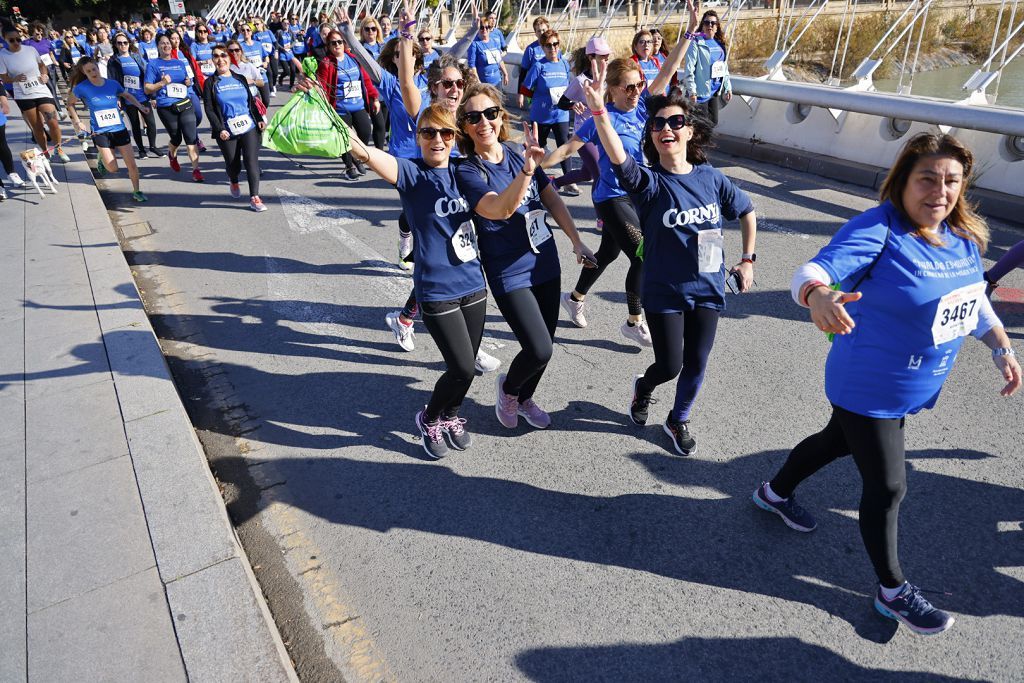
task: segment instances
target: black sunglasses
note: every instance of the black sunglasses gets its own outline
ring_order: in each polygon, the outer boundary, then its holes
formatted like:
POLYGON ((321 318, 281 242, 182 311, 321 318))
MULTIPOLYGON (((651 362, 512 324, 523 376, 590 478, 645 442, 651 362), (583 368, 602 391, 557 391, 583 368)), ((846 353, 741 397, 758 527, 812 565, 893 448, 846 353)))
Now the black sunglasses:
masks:
POLYGON ((715 21, 709 20, 705 20, 701 23, 706 26, 717 26, 719 22, 715 21))
POLYGON ((368 26, 361 29, 364 31, 368 31, 375 32, 378 30, 377 27, 372 26, 368 26))
POLYGON ((12 43, 16 43, 20 44, 23 40, 19 37, 14 37, 16 38, 8 38, 7 41, 9 44, 12 43))
POLYGON ((667 125, 671 130, 679 130, 687 125, 687 120, 685 115, 681 114, 677 114, 666 117, 656 116, 652 118, 652 131, 663 131, 667 125))
POLYGON ((433 40, 433 36, 422 36, 418 38, 420 42, 429 42, 433 40))
POLYGON ((208 30, 206 29, 196 29, 195 33, 208 33, 208 30))
POLYGON ((344 45, 344 41, 338 40, 332 40, 334 41, 329 41, 329 45, 333 47, 336 46, 340 46, 344 45))
POLYGON ((479 124, 483 117, 490 121, 496 120, 501 113, 501 108, 497 106, 493 106, 481 111, 465 112, 463 115, 463 120, 473 125, 479 124))
POLYGON ((228 51, 231 53, 240 53, 243 51, 239 48, 228 48, 228 51))
POLYGON ((553 42, 545 44, 544 47, 551 48, 557 48, 560 46, 560 42, 556 41, 557 42, 553 42))
POLYGON ((462 79, 453 80, 447 79, 441 79, 439 82, 444 89, 450 89, 456 85, 459 89, 465 89, 465 81, 462 79))
POLYGON ((450 128, 444 128, 424 127, 418 129, 418 133, 421 139, 426 140, 432 140, 439 134, 443 142, 449 142, 455 138, 456 131, 450 128))
POLYGON ((621 86, 627 94, 633 94, 642 91, 646 85, 644 81, 640 81, 639 83, 632 84, 625 84, 621 86))
POLYGON ((126 41, 115 41, 115 45, 124 45, 126 46, 130 44, 126 41))
POLYGON ((219 52, 215 52, 212 54, 212 58, 216 59, 218 58, 222 58, 226 59, 230 57, 227 53, 219 52))

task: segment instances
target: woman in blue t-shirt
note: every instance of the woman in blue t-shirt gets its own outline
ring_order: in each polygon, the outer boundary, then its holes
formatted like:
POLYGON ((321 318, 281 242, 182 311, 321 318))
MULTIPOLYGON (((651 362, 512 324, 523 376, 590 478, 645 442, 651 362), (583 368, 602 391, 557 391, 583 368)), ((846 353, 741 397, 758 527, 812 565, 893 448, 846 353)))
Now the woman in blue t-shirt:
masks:
POLYGON ((142 28, 139 33, 138 48, 144 62, 159 58, 159 52, 156 41, 152 30, 148 26, 142 28))
POLYGON ((254 39, 254 30, 248 23, 241 25, 241 34, 238 39, 246 61, 258 69, 264 85, 259 87, 259 95, 265 106, 269 108, 271 103, 271 91, 267 72, 270 54, 265 48, 262 42, 254 39))
POLYGON ((637 426, 646 424, 654 388, 678 377, 674 402, 663 429, 670 436, 674 450, 685 456, 695 452, 696 442, 689 430, 690 415, 703 380, 721 312, 725 309, 726 269, 724 252, 723 219, 740 220, 743 256, 728 274, 739 282, 738 291, 745 291, 752 285, 756 226, 755 214, 749 197, 708 162, 704 151, 710 140, 710 130, 701 118, 695 117, 691 103, 680 94, 654 96, 647 102, 651 116, 643 132, 643 150, 653 165, 649 168, 640 165, 625 149, 603 105, 603 67, 596 67, 594 80, 585 91, 598 134, 620 184, 638 209, 644 240, 643 252, 642 303, 650 328, 656 361, 634 379, 630 418, 637 426))
POLYGON ((701 23, 702 32, 695 34, 687 51, 683 69, 683 84, 685 93, 692 101, 702 105, 701 109, 706 115, 713 127, 717 127, 720 107, 731 100, 732 93, 727 60, 728 44, 724 28, 715 10, 708 10, 703 16, 701 23))
POLYGON ((756 505, 779 516, 793 529, 807 533, 817 528, 813 516, 796 503, 794 493, 799 484, 836 459, 852 454, 863 483, 858 517, 861 535, 879 582, 873 601, 878 612, 925 636, 947 630, 955 620, 946 612, 936 609, 903 575, 897 552, 897 526, 900 503, 907 491, 904 433, 906 416, 934 406, 966 334, 977 337, 991 349, 994 362, 1006 383, 1000 394, 1009 397, 1021 387, 1021 371, 1008 336, 985 295, 981 254, 988 244, 989 230, 964 196, 974 164, 973 154, 952 136, 921 132, 905 145, 880 189, 881 204, 851 219, 814 258, 796 271, 791 288, 795 301, 810 310, 811 319, 820 330, 835 335, 825 366, 825 392, 833 410, 825 429, 797 444, 776 476, 753 492, 756 505))
POLYGON ((99 66, 92 57, 82 57, 70 75, 67 102, 74 123, 81 128, 75 106, 80 99, 90 112, 92 142, 100 152, 95 174, 101 178, 110 173, 115 173, 118 169, 114 151, 118 152, 124 161, 133 187, 132 199, 137 202, 147 201, 147 197, 140 190, 139 175, 131 145, 131 139, 122 117, 119 104, 122 99, 141 110, 149 109, 131 93, 125 90, 118 82, 101 77, 99 66))
MULTIPOLYGON (((449 448, 464 450, 470 445, 470 437, 458 412, 475 375, 475 357, 481 341, 486 313, 486 289, 478 258, 471 209, 456 185, 455 170, 449 161, 457 132, 455 118, 443 105, 435 104, 427 107, 417 120, 417 139, 422 158, 403 159, 364 145, 353 136, 353 153, 383 179, 396 187, 414 235, 417 265, 413 277, 425 324, 446 362, 446 370, 436 383, 428 404, 414 416, 425 452, 436 459, 445 456, 449 448)), ((536 165, 528 159, 526 170, 531 173, 536 165)))
POLYGON ((277 41, 276 37, 272 31, 268 30, 266 24, 262 18, 254 19, 255 29, 253 33, 253 37, 255 41, 259 42, 267 56, 267 62, 266 69, 269 75, 270 95, 272 97, 276 96, 276 90, 278 78, 278 66, 277 41))
POLYGON ((500 38, 494 33, 495 25, 492 19, 484 18, 481 23, 477 37, 470 45, 466 55, 467 63, 476 70, 478 78, 482 83, 489 83, 498 87, 507 86, 509 79, 508 73, 503 61, 504 52, 500 38))
POLYGON ((597 266, 592 253, 583 245, 567 208, 543 171, 534 170, 545 154, 537 139, 536 124, 525 125, 526 145, 523 155, 508 145, 508 116, 500 90, 489 84, 477 84, 468 88, 457 112, 462 135, 458 144, 466 159, 456 171, 459 188, 474 210, 480 256, 496 303, 522 347, 507 371, 497 376, 495 413, 502 426, 511 429, 517 427, 519 415, 538 430, 549 427, 552 420, 532 398, 552 354, 554 333, 558 319, 561 279, 557 248, 546 219, 548 212, 572 242, 577 262, 597 266))
MULTIPOLYGON (((120 84, 125 90, 133 95, 138 101, 148 103, 148 98, 143 88, 143 80, 146 68, 145 63, 132 43, 130 38, 124 32, 116 35, 113 42, 115 53, 108 63, 108 78, 120 84)), ((139 158, 159 158, 161 154, 156 147, 156 128, 155 115, 152 107, 147 106, 144 113, 138 108, 130 104, 124 110, 128 117, 132 132, 138 151, 139 158), (144 121, 149 144, 148 152, 144 145, 143 136, 143 121, 144 121)))
POLYGON ((176 172, 181 171, 177 157, 178 148, 184 141, 191 163, 194 183, 204 181, 199 165, 197 118, 194 103, 189 97, 193 82, 186 69, 186 64, 180 59, 172 56, 172 41, 166 33, 157 39, 159 57, 148 62, 144 78, 144 90, 155 102, 158 115, 170 138, 167 154, 170 166, 176 172))
MULTIPOLYGON (((538 125, 538 141, 541 148, 546 148, 549 136, 553 133, 557 147, 567 143, 569 136, 569 112, 556 106, 566 91, 572 78, 569 61, 561 54, 559 33, 554 30, 548 30, 541 36, 540 43, 544 56, 533 63, 523 80, 520 89, 520 94, 531 98, 529 120, 538 125)), ((568 174, 570 170, 569 159, 561 161, 562 174, 568 174)))

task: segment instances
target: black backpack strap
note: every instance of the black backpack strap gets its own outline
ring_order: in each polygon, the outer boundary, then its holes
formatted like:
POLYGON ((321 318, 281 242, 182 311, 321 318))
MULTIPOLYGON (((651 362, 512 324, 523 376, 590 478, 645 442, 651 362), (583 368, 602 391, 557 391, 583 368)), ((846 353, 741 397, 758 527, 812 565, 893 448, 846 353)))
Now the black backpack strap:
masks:
POLYGON ((887 226, 887 232, 881 249, 862 275, 853 286, 850 291, 852 292, 856 291, 864 281, 869 277, 875 266, 881 258, 887 248, 892 231, 891 230, 891 226, 887 226))

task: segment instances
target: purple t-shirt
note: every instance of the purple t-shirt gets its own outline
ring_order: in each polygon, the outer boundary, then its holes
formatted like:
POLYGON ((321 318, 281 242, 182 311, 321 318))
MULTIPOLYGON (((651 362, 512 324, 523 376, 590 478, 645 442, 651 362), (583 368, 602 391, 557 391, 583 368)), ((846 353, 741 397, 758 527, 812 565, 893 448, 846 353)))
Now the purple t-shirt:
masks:
POLYGON ((45 38, 37 42, 35 39, 30 39, 23 41, 23 45, 33 47, 38 51, 41 56, 51 54, 53 47, 52 41, 45 38))

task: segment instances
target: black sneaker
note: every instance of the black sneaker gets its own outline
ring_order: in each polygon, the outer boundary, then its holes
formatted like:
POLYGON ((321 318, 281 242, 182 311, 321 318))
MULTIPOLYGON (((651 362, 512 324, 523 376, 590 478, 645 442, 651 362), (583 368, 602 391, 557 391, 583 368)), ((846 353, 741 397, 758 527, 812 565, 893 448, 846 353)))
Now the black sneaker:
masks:
POLYGON ((440 422, 443 431, 443 435, 449 447, 459 451, 463 451, 470 447, 472 441, 470 433, 465 429, 466 419, 456 416, 448 418, 442 418, 440 422))
POLYGON ((356 159, 355 163, 355 167, 357 174, 361 177, 366 175, 367 171, 365 165, 356 159))
POLYGON ((795 494, 779 502, 774 502, 769 499, 766 492, 767 483, 763 482, 759 488, 752 495, 753 502, 763 510, 779 515, 788 527, 801 532, 810 532, 815 530, 817 525, 812 515, 795 502, 795 494))
POLYGON ((657 401, 651 397, 652 392, 641 393, 638 388, 639 383, 644 375, 637 375, 634 380, 633 385, 633 394, 629 412, 632 422, 639 426, 645 425, 648 418, 649 407, 651 403, 656 403, 657 401))
POLYGON ((934 635, 949 629, 955 621, 953 617, 944 611, 937 609, 925 598, 921 594, 921 589, 907 582, 900 593, 891 600, 886 600, 879 585, 874 602, 877 611, 886 617, 897 621, 905 625, 915 633, 922 635, 934 635))
POLYGON ((416 425, 422 437, 422 445, 427 454, 436 459, 442 458, 446 456, 448 451, 443 434, 443 429, 440 420, 428 424, 423 421, 423 417, 424 411, 422 410, 416 414, 415 419, 416 425))
POLYGON ((350 180, 354 180, 359 179, 360 175, 357 170, 354 166, 347 168, 345 172, 345 176, 350 180))
POLYGON ((691 435, 688 428, 689 421, 674 421, 670 415, 663 426, 664 430, 672 439, 673 445, 675 449, 680 455, 687 456, 692 455, 696 450, 696 441, 691 435))
POLYGON ((148 150, 147 155, 148 158, 160 158, 164 156, 158 149, 154 147, 150 147, 148 150))

